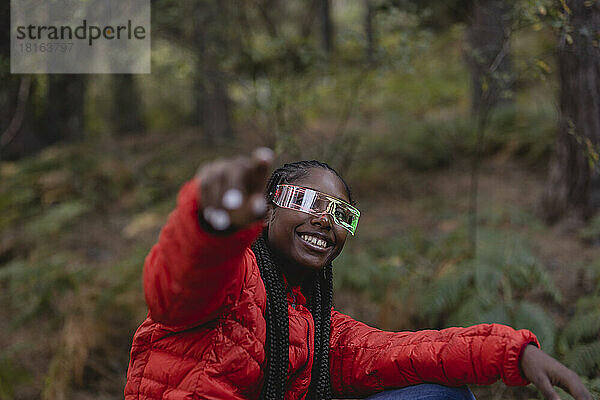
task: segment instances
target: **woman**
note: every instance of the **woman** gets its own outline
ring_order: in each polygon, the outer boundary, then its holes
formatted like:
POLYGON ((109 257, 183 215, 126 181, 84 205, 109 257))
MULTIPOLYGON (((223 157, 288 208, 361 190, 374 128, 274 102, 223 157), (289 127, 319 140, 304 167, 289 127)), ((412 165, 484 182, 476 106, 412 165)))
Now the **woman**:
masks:
POLYGON ((176 207, 144 265, 144 288, 150 314, 135 334, 125 391, 126 399, 324 399, 375 395, 377 399, 438 398, 470 399, 473 395, 465 388, 450 388, 469 384, 489 384, 501 378, 507 385, 535 384, 548 399, 560 399, 551 385, 562 385, 579 400, 592 399, 574 373, 539 349, 536 337, 530 332, 496 324, 431 331, 391 333, 372 328, 332 309, 332 262, 340 253, 348 236, 354 234, 359 215, 353 204, 350 191, 343 179, 325 163, 306 161, 284 165, 273 173, 266 187, 266 202, 262 191, 271 159, 270 152, 263 149, 251 157, 214 162, 203 167, 196 178, 181 189, 176 207))

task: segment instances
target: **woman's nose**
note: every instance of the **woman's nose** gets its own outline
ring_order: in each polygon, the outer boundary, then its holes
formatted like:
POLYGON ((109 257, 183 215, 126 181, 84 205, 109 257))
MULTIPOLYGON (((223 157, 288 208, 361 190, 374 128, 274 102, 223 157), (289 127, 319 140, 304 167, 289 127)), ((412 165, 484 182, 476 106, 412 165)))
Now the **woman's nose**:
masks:
POLYGON ((318 216, 315 216, 312 218, 311 223, 319 225, 323 227, 331 228, 332 226, 331 216, 326 213, 324 213, 318 216))

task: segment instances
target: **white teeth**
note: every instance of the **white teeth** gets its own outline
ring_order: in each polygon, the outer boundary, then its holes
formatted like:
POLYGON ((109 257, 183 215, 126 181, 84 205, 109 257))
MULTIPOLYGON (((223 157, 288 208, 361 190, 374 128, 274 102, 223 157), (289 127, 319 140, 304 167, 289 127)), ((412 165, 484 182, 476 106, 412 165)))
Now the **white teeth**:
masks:
POLYGON ((303 240, 323 248, 326 248, 327 246, 327 242, 323 240, 309 235, 305 234, 301 236, 303 240))

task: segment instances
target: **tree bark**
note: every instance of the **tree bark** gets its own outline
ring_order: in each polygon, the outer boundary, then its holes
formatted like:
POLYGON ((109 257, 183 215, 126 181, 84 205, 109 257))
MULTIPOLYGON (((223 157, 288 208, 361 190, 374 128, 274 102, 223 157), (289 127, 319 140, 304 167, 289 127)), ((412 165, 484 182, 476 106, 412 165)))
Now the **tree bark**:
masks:
POLYGON ((6 158, 7 154, 7 148, 9 144, 5 134, 10 126, 17 108, 17 101, 20 83, 20 76, 10 75, 10 1, 0 3, 0 39, 0 66, 5 67, 0 70, 0 157, 6 158))
POLYGON ((300 35, 304 40, 308 41, 312 34, 317 20, 320 13, 320 6, 319 2, 314 0, 307 1, 306 11, 303 17, 300 21, 300 35))
POLYGON ((229 97, 227 78, 221 67, 221 62, 229 44, 228 35, 227 1, 212 0, 196 1, 194 8, 194 29, 195 49, 197 53, 199 64, 197 68, 194 86, 196 92, 195 121, 201 128, 207 141, 216 142, 230 139, 234 136, 231 121, 231 101, 229 97))
POLYGON ((113 76, 113 118, 115 131, 119 134, 136 132, 140 132, 144 130, 144 123, 142 115, 141 98, 137 85, 132 74, 117 74, 113 76))
POLYGON ((43 130, 45 126, 44 113, 44 105, 31 99, 39 97, 39 81, 34 75, 10 74, 10 2, 0 2, 0 43, 0 159, 17 159, 35 152, 47 145, 43 130))
POLYGON ((366 39, 366 57, 368 62, 372 62, 375 51, 375 33, 373 21, 375 14, 375 10, 371 0, 364 0, 364 13, 365 11, 364 20, 364 27, 366 39))
POLYGON ((473 5, 472 19, 467 27, 465 55, 471 76, 472 96, 472 111, 476 116, 484 106, 490 110, 501 104, 511 103, 510 96, 514 82, 510 52, 511 2, 503 0, 476 0, 473 5))
POLYGON ((11 144, 23 126, 23 123, 25 118, 31 85, 31 76, 22 76, 20 83, 14 113, 7 126, 4 124, 0 125, 5 129, 1 131, 0 140, 0 148, 4 149, 11 144))
POLYGON ((332 53, 334 44, 333 43, 333 27, 331 15, 330 4, 329 0, 320 0, 321 30, 322 45, 325 52, 328 56, 332 53))
POLYGON ((558 54, 558 63, 560 79, 560 91, 559 98, 560 110, 555 153, 550 163, 547 185, 543 200, 543 211, 548 222, 554 222, 564 217, 574 217, 580 219, 587 219, 600 209, 600 175, 598 157, 600 142, 600 54, 598 32, 600 32, 600 2, 567 1, 568 10, 564 11, 568 17, 569 29, 564 31, 559 39, 558 54))
POLYGON ((46 100, 46 124, 43 136, 46 144, 51 144, 59 141, 81 139, 84 134, 84 116, 85 80, 84 76, 79 74, 73 75, 67 75, 57 74, 48 76, 48 92, 46 100))

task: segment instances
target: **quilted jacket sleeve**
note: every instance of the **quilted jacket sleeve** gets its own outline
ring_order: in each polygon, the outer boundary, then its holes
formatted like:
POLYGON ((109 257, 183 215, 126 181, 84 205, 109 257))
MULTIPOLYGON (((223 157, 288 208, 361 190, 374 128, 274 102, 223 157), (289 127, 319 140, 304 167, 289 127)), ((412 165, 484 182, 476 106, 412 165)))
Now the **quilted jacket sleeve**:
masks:
POLYGON ((198 220, 198 181, 194 179, 183 186, 179 193, 176 208, 170 215, 160 234, 159 239, 146 258, 143 273, 144 292, 152 320, 177 329, 198 325, 213 319, 222 311, 224 306, 235 300, 240 293, 243 281, 243 263, 249 261, 244 258, 254 257, 248 248, 261 230, 261 223, 258 222, 245 229, 228 236, 214 236, 202 230, 198 220))
POLYGON ((330 356, 331 380, 334 394, 341 397, 348 396, 363 396, 386 389, 402 387, 414 384, 427 382, 438 383, 454 386, 466 384, 489 384, 501 378, 506 384, 513 386, 529 384, 520 374, 518 361, 525 346, 531 343, 540 346, 534 334, 527 330, 515 330, 507 326, 498 324, 483 324, 465 328, 450 328, 438 331, 428 330, 413 332, 385 332, 368 326, 332 309, 331 327, 330 356))

